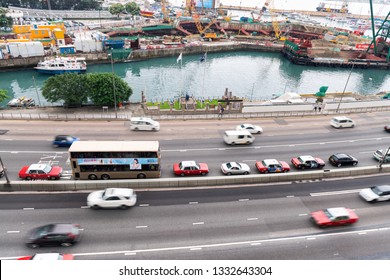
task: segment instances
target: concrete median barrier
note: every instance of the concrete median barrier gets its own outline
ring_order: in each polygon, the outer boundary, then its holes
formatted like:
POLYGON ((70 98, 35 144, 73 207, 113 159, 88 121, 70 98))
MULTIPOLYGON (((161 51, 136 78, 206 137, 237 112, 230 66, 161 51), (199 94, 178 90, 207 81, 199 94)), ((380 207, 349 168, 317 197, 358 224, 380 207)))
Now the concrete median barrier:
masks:
POLYGON ((66 191, 89 191, 111 187, 141 189, 165 189, 207 187, 237 185, 246 184, 260 184, 297 181, 318 180, 326 178, 334 178, 358 176, 390 172, 390 166, 385 165, 381 168, 374 166, 358 167, 309 171, 305 171, 276 174, 258 174, 234 176, 216 176, 173 178, 151 179, 145 179, 94 181, 75 181, 71 180, 65 181, 13 181, 8 184, 4 181, 0 183, 0 192, 26 192, 30 191, 43 192, 66 191))

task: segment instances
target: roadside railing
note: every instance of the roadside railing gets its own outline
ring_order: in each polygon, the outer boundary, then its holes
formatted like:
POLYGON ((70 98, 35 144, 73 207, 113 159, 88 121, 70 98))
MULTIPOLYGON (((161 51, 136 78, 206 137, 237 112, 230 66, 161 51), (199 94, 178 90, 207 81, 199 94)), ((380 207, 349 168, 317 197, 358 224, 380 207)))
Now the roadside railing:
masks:
MULTIPOLYGON (((170 114, 166 112, 162 114, 142 115, 124 111, 118 111, 117 114, 105 112, 99 113, 72 113, 68 114, 64 113, 36 113, 20 112, 10 113, 8 112, 0 113, 0 119, 5 120, 62 120, 66 121, 89 120, 128 120, 132 117, 139 116, 143 116, 150 117, 156 120, 192 120, 215 119, 231 119, 254 118, 302 117, 307 116, 334 115, 339 115, 376 112, 385 111, 390 111, 390 106, 361 107, 353 108, 326 109, 320 112, 314 111, 313 109, 299 110, 286 110, 274 111, 270 110, 261 112, 253 112, 235 113, 227 111, 224 112, 222 117, 220 117, 217 111, 212 113, 201 113, 200 111, 192 113, 187 112, 180 114, 170 114)), ((265 106, 269 108, 273 106, 265 106)))

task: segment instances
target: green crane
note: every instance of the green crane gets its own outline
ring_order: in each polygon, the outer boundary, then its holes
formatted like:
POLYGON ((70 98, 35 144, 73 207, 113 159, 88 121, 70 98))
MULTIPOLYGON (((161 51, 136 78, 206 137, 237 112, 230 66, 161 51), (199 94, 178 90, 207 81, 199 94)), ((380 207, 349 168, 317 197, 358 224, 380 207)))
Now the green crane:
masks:
POLYGON ((373 39, 366 52, 370 51, 370 49, 373 44, 374 53, 375 55, 380 56, 386 56, 386 61, 389 62, 390 58, 390 45, 387 41, 387 40, 390 36, 390 11, 387 15, 385 19, 382 23, 377 32, 375 32, 375 20, 373 10, 372 0, 370 0, 371 19, 372 27, 373 39))

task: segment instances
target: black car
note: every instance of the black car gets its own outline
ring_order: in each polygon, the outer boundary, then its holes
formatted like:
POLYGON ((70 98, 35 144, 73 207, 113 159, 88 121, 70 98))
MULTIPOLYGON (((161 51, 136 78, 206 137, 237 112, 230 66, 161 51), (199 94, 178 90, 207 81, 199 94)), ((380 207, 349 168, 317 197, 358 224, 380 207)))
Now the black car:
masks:
POLYGON ((62 246, 67 247, 72 245, 78 242, 81 237, 80 226, 76 224, 49 224, 39 227, 35 228, 30 231, 26 239, 26 245, 31 248, 37 248, 41 246, 62 246))
POLYGON ((385 127, 384 125, 384 130, 388 132, 390 132, 390 125, 386 125, 385 127))
POLYGON ((354 157, 350 155, 341 153, 336 153, 338 154, 333 154, 333 155, 329 157, 329 162, 333 165, 339 167, 343 166, 344 165, 352 165, 354 166, 358 164, 358 160, 354 157))

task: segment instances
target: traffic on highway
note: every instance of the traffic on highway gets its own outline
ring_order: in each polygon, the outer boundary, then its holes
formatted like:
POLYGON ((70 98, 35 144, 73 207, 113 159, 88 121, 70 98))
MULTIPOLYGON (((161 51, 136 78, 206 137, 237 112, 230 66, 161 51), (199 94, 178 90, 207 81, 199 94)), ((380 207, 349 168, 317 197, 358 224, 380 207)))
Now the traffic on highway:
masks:
MULTIPOLYGON (((36 258, 105 259, 385 259, 389 257, 387 242, 390 225, 387 215, 390 205, 384 201, 390 199, 388 174, 382 174, 344 178, 244 185, 238 183, 227 186, 175 189, 124 189, 115 187, 115 180, 109 180, 111 187, 101 191, 97 185, 89 191, 65 192, 26 192, 4 192, 0 194, 0 217, 2 224, 0 259, 36 258)), ((157 160, 150 164, 159 164, 161 178, 182 177, 185 181, 187 175, 222 176, 286 172, 308 172, 312 169, 356 168, 356 166, 376 166, 379 161, 373 156, 380 148, 385 154, 390 136, 384 128, 383 120, 390 115, 387 111, 351 116, 355 127, 338 129, 331 126, 329 117, 250 120, 262 129, 262 133, 256 134, 254 142, 248 145, 226 145, 223 133, 241 126, 242 120, 202 121, 162 121, 158 132, 131 130, 127 122, 60 122, 6 121, 2 123, 4 134, 0 135, 1 150, 0 154, 10 181, 22 180, 21 174, 30 174, 29 169, 38 174, 47 167, 48 180, 74 180, 68 146, 52 145, 56 135, 69 135, 72 142, 91 142, 91 147, 105 141, 119 141, 158 142, 161 162, 157 160), (56 174, 50 173, 55 166, 62 168, 56 174), (188 166, 189 173, 181 175, 188 166)), ((137 161, 123 161, 133 170, 142 170, 142 157, 137 161)), ((118 155, 110 158, 97 157, 106 163, 119 159, 118 155)))

